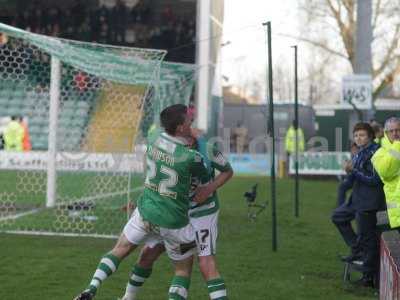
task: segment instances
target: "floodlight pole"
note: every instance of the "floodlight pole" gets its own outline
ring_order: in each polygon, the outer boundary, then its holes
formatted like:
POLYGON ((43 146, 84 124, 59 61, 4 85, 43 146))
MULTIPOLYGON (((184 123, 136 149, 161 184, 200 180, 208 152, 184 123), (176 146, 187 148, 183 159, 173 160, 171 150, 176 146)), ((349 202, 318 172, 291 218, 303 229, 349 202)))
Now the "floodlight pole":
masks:
POLYGON ((270 153, 271 171, 270 177, 271 187, 272 216, 272 249, 275 253, 277 250, 277 225, 276 202, 276 186, 275 163, 275 143, 274 120, 273 93, 273 82, 272 59, 271 34, 271 22, 267 22, 262 24, 267 26, 267 33, 268 55, 268 83, 269 113, 268 128, 269 134, 271 138, 272 144, 272 148, 270 153))
POLYGON ((295 204, 294 202, 295 217, 299 217, 299 168, 298 164, 299 158, 299 138, 298 134, 299 130, 298 109, 298 72, 297 68, 298 64, 297 59, 297 45, 291 47, 294 48, 294 112, 295 134, 295 204))

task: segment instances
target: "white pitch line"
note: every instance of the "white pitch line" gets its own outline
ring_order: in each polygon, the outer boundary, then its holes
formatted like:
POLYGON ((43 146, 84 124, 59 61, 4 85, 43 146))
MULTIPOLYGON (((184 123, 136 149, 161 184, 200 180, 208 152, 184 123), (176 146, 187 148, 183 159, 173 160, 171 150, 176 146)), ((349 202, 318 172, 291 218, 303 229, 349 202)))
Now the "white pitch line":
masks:
POLYGON ((119 235, 111 235, 91 234, 71 233, 47 232, 49 231, 22 231, 14 230, 16 231, 10 230, 6 230, 8 231, 4 231, 5 233, 12 234, 30 235, 49 236, 53 236, 74 237, 85 237, 98 238, 117 239, 119 235))
MULTIPOLYGON (((73 201, 82 201, 84 202, 101 198, 111 197, 114 196, 127 194, 127 192, 120 192, 116 193, 112 193, 106 194, 99 196, 94 196, 77 199, 71 200, 67 202, 55 203, 58 205, 67 204, 72 202, 73 201)), ((35 214, 45 209, 46 208, 36 208, 38 209, 33 209, 29 211, 13 215, 0 218, 0 221, 15 220, 19 218, 33 214, 35 214)), ((142 187, 138 187, 134 189, 133 189, 128 193, 130 193, 142 190, 144 188, 142 187)))
MULTIPOLYGON (((65 201, 60 202, 56 202, 56 206, 71 204, 75 202, 88 202, 88 201, 100 199, 105 198, 121 195, 126 195, 128 192, 124 191, 125 192, 119 192, 104 194, 96 196, 91 196, 80 198, 75 198, 65 201)), ((143 187, 137 187, 129 192, 129 193, 131 193, 139 191, 145 188, 143 187)))
POLYGON ((19 218, 22 217, 33 214, 40 212, 40 211, 44 209, 37 208, 39 209, 34 209, 29 211, 17 214, 10 216, 0 218, 0 221, 14 220, 19 218))
MULTIPOLYGON (((65 201, 60 203, 56 203, 57 205, 61 204, 65 204, 69 203, 73 201, 79 201, 86 202, 92 200, 100 199, 105 198, 128 194, 127 190, 123 192, 117 192, 104 194, 96 196, 92 196, 75 199, 73 199, 69 201, 65 201)), ((143 187, 137 187, 128 192, 131 193, 136 192, 141 190, 145 188, 143 187)))

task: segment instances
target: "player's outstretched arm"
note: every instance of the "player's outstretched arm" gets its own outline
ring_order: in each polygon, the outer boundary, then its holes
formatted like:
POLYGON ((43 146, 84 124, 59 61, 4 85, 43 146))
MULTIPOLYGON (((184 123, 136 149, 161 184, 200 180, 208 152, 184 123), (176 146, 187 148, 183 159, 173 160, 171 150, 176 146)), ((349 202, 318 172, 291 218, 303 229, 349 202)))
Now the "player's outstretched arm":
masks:
POLYGON ((231 169, 220 173, 213 181, 203 186, 199 186, 196 190, 195 194, 194 201, 198 203, 201 203, 207 200, 208 197, 213 193, 220 187, 224 185, 233 175, 233 170, 231 169))

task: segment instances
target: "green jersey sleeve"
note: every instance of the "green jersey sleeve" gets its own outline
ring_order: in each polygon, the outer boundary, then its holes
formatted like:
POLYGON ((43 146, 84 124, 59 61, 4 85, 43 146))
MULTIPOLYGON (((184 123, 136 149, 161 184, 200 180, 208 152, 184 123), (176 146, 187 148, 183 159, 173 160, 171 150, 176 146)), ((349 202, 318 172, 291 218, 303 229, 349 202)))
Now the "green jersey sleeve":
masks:
POLYGON ((211 162, 211 167, 221 172, 224 172, 232 170, 232 168, 228 160, 219 149, 215 146, 214 146, 208 151, 210 152, 209 157, 209 158, 211 162))
POLYGON ((203 178, 207 177, 208 175, 208 171, 206 165, 204 161, 204 157, 197 151, 193 150, 190 151, 193 153, 193 157, 192 162, 189 168, 192 177, 203 178))

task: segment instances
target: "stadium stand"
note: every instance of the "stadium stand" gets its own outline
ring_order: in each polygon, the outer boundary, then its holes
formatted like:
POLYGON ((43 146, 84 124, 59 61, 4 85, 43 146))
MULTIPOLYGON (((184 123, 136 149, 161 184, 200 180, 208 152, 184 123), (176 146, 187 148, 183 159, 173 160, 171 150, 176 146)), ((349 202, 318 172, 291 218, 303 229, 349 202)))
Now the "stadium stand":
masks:
MULTIPOLYGON (((152 6, 146 1, 138 1, 136 5, 132 7, 126 6, 123 1, 116 1, 115 7, 109 7, 102 5, 93 5, 93 2, 79 0, 67 3, 60 1, 39 1, 33 1, 23 9, 9 10, 6 17, 2 14, 0 21, 36 33, 70 39, 126 46, 170 50, 165 59, 170 61, 188 63, 193 63, 195 56, 195 47, 193 42, 195 38, 195 24, 193 17, 196 6, 191 2, 177 4, 173 1, 156 1, 157 5, 152 6)), ((32 150, 46 150, 48 146, 49 114, 50 57, 39 53, 34 50, 26 51, 18 44, 9 43, 0 47, 0 105, 0 117, 8 117, 15 115, 26 117, 32 143, 32 150), (30 65, 21 70, 22 74, 10 74, 8 68, 9 53, 15 53, 14 60, 21 59, 30 65), (30 86, 38 88, 31 92, 13 82, 13 76, 25 76, 30 86)), ((81 88, 79 80, 83 80, 81 74, 75 74, 74 79, 64 75, 62 80, 77 81, 74 90, 76 97, 65 97, 66 101, 62 97, 71 91, 61 91, 61 106, 59 110, 59 116, 58 133, 61 137, 58 142, 64 144, 63 149, 76 150, 93 143, 90 139, 82 142, 82 137, 85 130, 94 135, 96 126, 90 124, 92 119, 96 122, 102 122, 98 108, 94 104, 96 98, 100 99, 99 103, 103 103, 100 95, 94 95, 81 88)), ((104 147, 97 144, 96 148, 103 149, 104 147)), ((120 133, 121 138, 128 133, 120 133)))
MULTIPOLYGON (((0 98, 0 105, 2 108, 0 111, 0 117, 7 117, 15 115, 26 117, 28 122, 30 135, 32 140, 32 149, 36 150, 47 149, 47 141, 49 129, 48 119, 49 111, 49 93, 45 89, 42 93, 32 92, 26 93, 23 88, 9 81, 1 81, 0 98)), ((64 105, 61 107, 59 112, 60 118, 58 126, 59 132, 63 137, 62 142, 71 149, 77 149, 81 141, 81 137, 89 121, 91 102, 95 100, 95 95, 91 93, 87 93, 83 96, 76 91, 76 97, 63 102, 64 105)))
POLYGON ((40 34, 70 39, 116 45, 125 46, 168 50, 167 61, 193 63, 195 58, 195 48, 194 44, 195 34, 195 22, 193 18, 196 7, 195 2, 160 1, 139 1, 132 7, 125 6, 124 1, 116 1, 115 7, 108 7, 104 5, 92 5, 93 1, 78 1, 56 1, 33 1, 27 6, 17 12, 10 11, 8 16, 2 17, 0 21, 19 28, 40 34))

